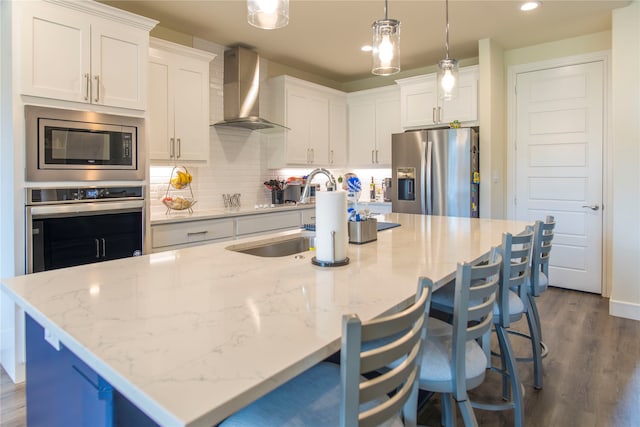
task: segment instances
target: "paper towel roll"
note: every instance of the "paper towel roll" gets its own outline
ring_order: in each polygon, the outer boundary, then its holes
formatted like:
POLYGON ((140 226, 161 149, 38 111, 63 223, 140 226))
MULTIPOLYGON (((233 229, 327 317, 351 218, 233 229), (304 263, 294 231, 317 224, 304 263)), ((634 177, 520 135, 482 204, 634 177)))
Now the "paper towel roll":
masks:
POLYGON ((342 191, 325 191, 316 193, 316 260, 331 263, 344 261, 347 257, 348 237, 347 208, 347 203, 346 192, 342 191), (335 232, 335 254, 332 236, 332 232, 335 232))

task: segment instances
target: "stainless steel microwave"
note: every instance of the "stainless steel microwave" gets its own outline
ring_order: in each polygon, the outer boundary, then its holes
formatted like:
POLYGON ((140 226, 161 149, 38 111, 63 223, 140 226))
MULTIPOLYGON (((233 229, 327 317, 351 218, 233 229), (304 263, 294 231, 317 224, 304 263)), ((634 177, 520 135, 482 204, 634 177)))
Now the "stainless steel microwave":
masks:
POLYGON ((26 130, 26 181, 100 181, 123 180, 145 180, 144 118, 112 115, 100 113, 31 106, 25 106, 26 130))

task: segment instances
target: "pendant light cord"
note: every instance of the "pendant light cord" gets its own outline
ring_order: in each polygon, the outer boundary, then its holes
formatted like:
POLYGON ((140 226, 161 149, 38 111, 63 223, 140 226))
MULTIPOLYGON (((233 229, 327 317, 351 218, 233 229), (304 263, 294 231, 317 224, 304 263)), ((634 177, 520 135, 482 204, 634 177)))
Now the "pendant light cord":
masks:
POLYGON ((445 0, 445 7, 446 25, 445 29, 446 35, 446 58, 448 61, 449 57, 449 30, 448 9, 448 0, 445 0))
POLYGON ((384 12, 385 14, 385 20, 388 20, 388 0, 385 0, 384 12))

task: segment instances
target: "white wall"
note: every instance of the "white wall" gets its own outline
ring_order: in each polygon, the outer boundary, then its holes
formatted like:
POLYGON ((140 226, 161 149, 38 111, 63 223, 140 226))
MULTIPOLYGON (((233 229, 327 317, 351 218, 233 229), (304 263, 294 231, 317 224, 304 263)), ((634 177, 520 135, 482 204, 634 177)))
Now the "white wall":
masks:
POLYGON ((640 2, 635 1, 628 7, 615 10, 613 14, 612 37, 612 96, 613 100, 612 125, 613 139, 612 156, 613 202, 611 207, 613 211, 612 254, 612 286, 610 302, 610 314, 640 320, 640 176, 638 172, 640 164, 640 2))

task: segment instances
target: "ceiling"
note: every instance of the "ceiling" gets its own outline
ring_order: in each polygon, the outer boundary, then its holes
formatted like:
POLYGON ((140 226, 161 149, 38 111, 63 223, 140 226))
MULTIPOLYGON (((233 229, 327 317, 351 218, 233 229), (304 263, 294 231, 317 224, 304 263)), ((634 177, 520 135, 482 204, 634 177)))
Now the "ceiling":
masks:
MULTIPOLYGON (((249 25, 246 20, 246 2, 242 0, 196 0, 106 0, 107 4, 158 20, 163 27, 223 45, 243 44, 254 48, 264 58, 339 82, 344 83, 370 77, 371 54, 360 51, 361 46, 372 43, 371 26, 374 20, 384 18, 384 0, 361 0, 349 1, 327 0, 290 0, 290 21, 288 26, 277 30, 260 30, 249 25)), ((631 1, 601 0, 545 0, 539 9, 526 13, 519 10, 520 0, 449 0, 450 57, 458 59, 478 57, 478 40, 489 38, 507 50, 608 30, 611 28, 611 10, 628 5, 631 1)), ((389 18, 401 20, 401 66, 403 70, 432 66, 445 57, 445 0, 389 0, 389 18)))

